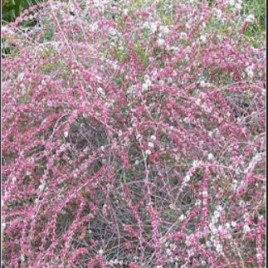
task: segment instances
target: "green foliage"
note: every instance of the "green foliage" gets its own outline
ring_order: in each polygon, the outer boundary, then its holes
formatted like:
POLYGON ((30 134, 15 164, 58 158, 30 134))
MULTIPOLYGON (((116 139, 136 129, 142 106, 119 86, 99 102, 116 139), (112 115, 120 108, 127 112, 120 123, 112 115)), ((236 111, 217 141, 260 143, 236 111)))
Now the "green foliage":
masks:
POLYGON ((137 44, 135 48, 135 51, 142 61, 145 67, 146 66, 147 66, 149 62, 149 58, 145 49, 139 44, 137 44))
POLYGON ((3 8, 2 12, 3 20, 10 21, 15 19, 20 13, 21 0, 8 0, 3 2, 3 8))
POLYGON ((9 22, 13 21, 20 15, 22 11, 30 7, 39 3, 44 0, 26 0, 28 1, 22 0, 5 0, 4 2, 3 0, 2 16, 2 20, 5 22, 9 22))
POLYGON ((53 38, 55 30, 55 28, 51 28, 53 27, 46 29, 44 32, 43 36, 41 38, 41 42, 44 42, 51 41, 53 38))
POLYGON ((21 105, 26 103, 29 99, 30 96, 29 91, 26 91, 19 100, 19 104, 21 105))
MULTIPOLYGON (((265 0, 244 0, 242 4, 243 9, 239 12, 238 17, 242 22, 250 15, 254 15, 254 20, 248 24, 246 30, 243 35, 252 45, 256 48, 261 46, 264 39, 265 33, 265 0)), ((235 29, 238 33, 241 29, 241 22, 236 24, 229 21, 222 23, 218 18, 212 17, 207 23, 206 27, 208 33, 213 33, 217 31, 223 35, 229 34, 230 29, 234 30, 235 29)), ((217 8, 217 6, 214 1, 209 1, 210 5, 217 8)))
POLYGON ((128 53, 126 50, 122 49, 119 49, 115 50, 115 56, 119 61, 123 61, 123 60, 127 59, 128 53))
POLYGON ((157 13, 159 17, 164 25, 169 25, 173 23, 174 22, 173 17, 173 8, 172 10, 173 3, 172 1, 162 0, 163 1, 159 1, 159 3, 157 5, 157 13))
POLYGON ((4 58, 8 56, 10 57, 14 57, 18 55, 19 51, 14 44, 10 43, 5 39, 7 38, 1 38, 1 48, 2 58, 4 58))
POLYGON ((253 22, 248 26, 244 36, 246 37, 251 41, 252 45, 256 48, 260 46, 262 41, 260 40, 264 40, 265 32, 265 0, 246 0, 245 6, 243 11, 245 16, 250 15, 248 14, 253 14, 255 18, 253 22))
POLYGON ((244 13, 247 14, 252 14, 255 16, 256 20, 251 29, 251 32, 255 33, 253 32, 259 33, 265 31, 265 0, 246 0, 245 3, 244 13))
POLYGON ((50 62, 42 66, 41 71, 41 72, 45 74, 49 74, 53 72, 58 70, 59 66, 62 71, 65 69, 66 69, 66 64, 63 62, 50 62))
POLYGON ((53 49, 49 47, 47 47, 42 51, 41 56, 43 58, 48 58, 54 55, 54 53, 55 53, 53 49))

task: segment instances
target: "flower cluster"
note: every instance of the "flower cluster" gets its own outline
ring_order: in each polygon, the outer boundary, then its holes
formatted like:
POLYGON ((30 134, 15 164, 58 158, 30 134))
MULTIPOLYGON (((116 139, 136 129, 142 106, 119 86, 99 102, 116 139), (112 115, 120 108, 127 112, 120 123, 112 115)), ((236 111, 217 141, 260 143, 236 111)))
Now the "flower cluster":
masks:
MULTIPOLYGON (((265 59, 262 47, 256 48, 237 30, 243 23, 233 28, 240 1, 217 1, 217 9, 205 1, 149 1, 117 1, 75 0, 70 3, 48 1, 24 12, 15 22, 4 27, 2 34, 4 48, 2 93, 3 111, 2 141, 3 163, 2 179, 3 241, 3 266, 8 267, 89 267, 128 267, 132 268, 151 267, 265 267, 265 225, 264 219, 265 209, 265 59), (213 27, 222 23, 224 30, 213 27)), ((247 24, 254 20, 252 16, 247 18, 247 24)))

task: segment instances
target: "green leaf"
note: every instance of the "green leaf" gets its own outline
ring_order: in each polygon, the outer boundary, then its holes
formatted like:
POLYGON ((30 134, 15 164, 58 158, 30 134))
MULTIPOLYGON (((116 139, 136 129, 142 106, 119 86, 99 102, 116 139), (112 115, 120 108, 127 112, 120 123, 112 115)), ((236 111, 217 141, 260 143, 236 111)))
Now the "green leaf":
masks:
POLYGON ((21 0, 15 0, 15 15, 16 17, 20 15, 20 12, 21 0))
POLYGON ((26 103, 29 99, 29 95, 30 96, 28 91, 23 95, 22 96, 19 100, 19 104, 22 105, 26 103))
POLYGON ((135 51, 137 54, 141 59, 144 65, 147 66, 149 62, 149 59, 147 53, 142 47, 142 46, 138 44, 139 45, 136 45, 135 51))

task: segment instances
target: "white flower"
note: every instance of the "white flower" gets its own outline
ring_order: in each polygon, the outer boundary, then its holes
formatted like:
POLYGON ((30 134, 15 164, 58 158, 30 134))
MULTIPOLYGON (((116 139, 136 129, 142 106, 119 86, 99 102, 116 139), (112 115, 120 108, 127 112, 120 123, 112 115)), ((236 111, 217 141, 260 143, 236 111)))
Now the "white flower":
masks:
POLYGON ((187 40, 187 34, 185 32, 181 32, 180 35, 181 38, 185 40, 186 38, 187 40))
MULTIPOLYGON (((113 62, 112 65, 113 69, 115 70, 119 70, 119 65, 117 63, 113 62)), ((121 50, 122 50, 122 49, 121 48, 121 50)))
POLYGON ((216 224, 218 221, 218 217, 213 216, 211 220, 213 224, 216 224))
POLYGON ((40 185, 39 186, 39 190, 42 191, 45 189, 46 184, 44 183, 40 185))
POLYGON ((145 23, 144 21, 143 28, 150 28, 150 25, 148 21, 146 21, 145 23))
POLYGON ((168 241, 163 245, 167 248, 168 248, 170 244, 168 241))
POLYGON ((103 255, 104 252, 102 248, 97 252, 101 255, 103 255))
POLYGON ((218 229, 214 226, 211 230, 212 234, 216 235, 218 233, 218 229))
POLYGON ((184 182, 189 182, 190 180, 190 175, 186 175, 184 179, 184 182))
POLYGON ((200 83, 200 87, 205 87, 207 85, 205 81, 203 80, 201 80, 200 83))
POLYGON ((246 68, 246 72, 249 77, 252 78, 254 75, 253 68, 250 66, 246 68))
POLYGON ((217 211, 222 211, 223 209, 224 208, 220 205, 219 205, 216 207, 217 211))
POLYGON ((195 203, 196 207, 197 206, 201 205, 201 200, 197 199, 195 203))
POLYGON ((165 43, 165 40, 163 39, 159 39, 157 40, 157 44, 159 47, 163 47, 165 43))
MULTIPOLYGON (((243 216, 242 216, 244 219, 248 219, 249 215, 249 213, 247 211, 246 214, 245 212, 243 216)), ((246 204, 243 200, 244 204, 245 206, 246 204)))
POLYGON ((250 23, 254 21, 255 18, 253 14, 250 14, 246 17, 245 22, 246 22, 250 23))
POLYGON ((209 226, 209 227, 211 231, 214 227, 215 229, 215 226, 213 222, 212 222, 208 224, 210 225, 209 226))
POLYGON ((142 91, 147 91, 149 88, 150 84, 146 82, 142 84, 142 91))
POLYGON ((190 257, 194 255, 194 253, 193 249, 189 249, 188 251, 187 249, 188 256, 190 256, 190 257))
POLYGON ((247 233, 251 230, 249 226, 247 225, 246 224, 243 228, 243 232, 246 233, 247 233))
POLYGON ((220 216, 220 213, 217 211, 214 212, 214 217, 217 218, 221 217, 220 216))
POLYGON ((154 135, 153 135, 149 138, 154 141, 156 140, 156 136, 154 135))
POLYGON ((191 120, 189 117, 185 117, 183 120, 184 122, 188 124, 189 122, 190 124, 191 120))
POLYGON ((168 26, 160 26, 160 28, 159 28, 161 33, 164 34, 169 34, 170 31, 169 30, 168 26))
POLYGON ((157 31, 157 23, 151 23, 150 26, 151 32, 154 33, 157 31))
POLYGON ((236 3, 238 4, 235 4, 235 8, 238 12, 239 11, 243 8, 242 7, 240 3, 236 3))
POLYGON ((200 106, 204 109, 204 111, 208 113, 212 112, 212 108, 210 107, 205 103, 202 104, 204 105, 200 106))
POLYGON ((257 259, 263 260, 262 259, 263 257, 261 253, 257 253, 256 255, 257 259))
POLYGON ((110 28, 109 31, 110 35, 114 36, 118 35, 119 32, 114 28, 110 28))
POLYGON ((200 166, 200 162, 198 160, 194 160, 192 166, 194 167, 192 168, 197 168, 198 166, 199 164, 200 166))
POLYGON ((154 146, 155 145, 151 142, 149 142, 148 145, 148 147, 153 148, 154 146))
MULTIPOLYGON (((18 81, 22 81, 24 77, 24 72, 21 72, 18 76, 18 81)), ((42 79, 41 84, 43 81, 42 79)))
POLYGON ((138 135, 137 133, 136 138, 139 142, 142 140, 142 136, 139 134, 138 135))
POLYGON ((223 248, 223 246, 219 244, 217 244, 216 247, 216 251, 218 252, 222 252, 223 248))
POLYGON ((186 217, 183 213, 179 218, 180 221, 183 221, 186 217))
MULTIPOLYGON (((245 201, 241 200, 239 202, 239 206, 244 206, 245 205, 245 201)), ((244 214, 244 216, 245 216, 245 215, 244 214)))
POLYGON ((214 155, 211 153, 209 153, 208 156, 208 160, 213 160, 214 159, 214 155))
POLYGON ((105 95, 105 92, 103 88, 99 87, 98 89, 97 87, 97 93, 101 95, 105 95))
POLYGON ((94 23, 89 26, 91 31, 96 31, 98 28, 98 23, 96 22, 94 23))
POLYGON ((149 75, 145 75, 144 77, 144 81, 146 81, 150 80, 150 79, 149 75))
POLYGON ((6 226, 6 223, 2 222, 4 223, 1 223, 2 230, 4 230, 6 226))
POLYGON ((234 221, 233 222, 232 220, 231 225, 233 228, 236 226, 236 222, 234 221))
POLYGON ((219 20, 222 16, 222 11, 220 9, 216 9, 216 16, 219 20))
POLYGON ((234 192, 235 191, 236 191, 238 185, 238 181, 234 179, 233 182, 232 187, 234 192))
POLYGON ((174 80, 170 77, 168 77, 167 80, 167 82, 171 84, 173 81, 174 80))
POLYGON ((177 248, 176 244, 171 243, 170 246, 170 247, 172 250, 176 250, 177 248))
POLYGON ((146 150, 145 153, 147 155, 151 155, 151 151, 150 150, 146 150))
POLYGON ((152 83, 150 79, 149 79, 147 80, 146 81, 147 85, 150 86, 152 85, 152 83))
POLYGON ((203 191, 202 193, 203 197, 207 197, 208 196, 208 192, 207 191, 203 191))
POLYGON ((167 248, 166 253, 168 256, 172 255, 172 252, 169 248, 168 250, 167 248))
POLYGON ((64 137, 67 138, 69 133, 67 132, 69 131, 65 131, 64 133, 64 137))
POLYGON ((190 29, 192 25, 191 26, 192 21, 188 21, 185 25, 186 29, 190 29))
POLYGON ((222 225, 221 224, 218 228, 219 231, 222 232, 225 230, 224 226, 222 225))
POLYGON ((160 79, 162 80, 159 80, 159 85, 164 85, 165 84, 164 80, 160 79))
MULTIPOLYGON (((64 151, 66 147, 65 144, 62 144, 59 149, 60 152, 63 152, 64 151)), ((31 173, 29 174, 25 174, 27 175, 31 175, 31 173)))
POLYGON ((186 238, 185 244, 187 245, 185 246, 190 246, 191 245, 190 240, 186 238))
POLYGON ((134 93, 135 89, 135 86, 133 85, 131 86, 127 89, 127 93, 129 94, 134 93))
POLYGON ((231 226, 230 223, 226 223, 225 226, 227 229, 230 229, 231 226))
POLYGON ((152 22, 150 23, 146 21, 143 25, 143 26, 145 29, 149 29, 152 33, 155 33, 157 30, 158 26, 157 22, 152 22))
POLYGON ((206 246, 210 248, 211 246, 212 248, 212 245, 210 241, 206 241, 206 246))
POLYGON ((207 40, 205 35, 201 35, 200 38, 201 43, 206 43, 207 40))
POLYGON ((195 102, 198 106, 199 105, 201 104, 201 100, 200 99, 196 99, 195 102))

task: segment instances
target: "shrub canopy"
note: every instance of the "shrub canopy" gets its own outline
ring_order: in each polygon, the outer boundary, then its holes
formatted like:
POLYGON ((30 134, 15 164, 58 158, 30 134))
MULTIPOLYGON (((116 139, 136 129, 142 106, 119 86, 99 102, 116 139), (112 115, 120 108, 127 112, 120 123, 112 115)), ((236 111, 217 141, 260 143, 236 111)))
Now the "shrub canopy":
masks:
POLYGON ((84 3, 75 0, 71 3, 51 2, 31 7, 13 22, 3 27, 3 70, 2 91, 3 113, 2 139, 3 165, 2 177, 3 203, 3 264, 7 267, 137 267, 264 267, 265 201, 265 56, 262 43, 256 48, 242 33, 253 22, 237 13, 237 8, 223 1, 216 1, 218 5, 210 5, 203 1, 88 1, 84 3))

